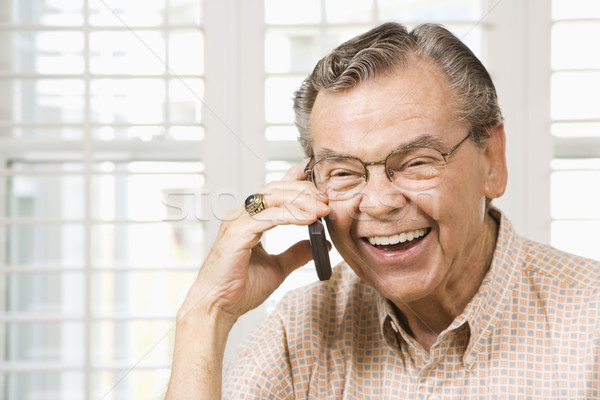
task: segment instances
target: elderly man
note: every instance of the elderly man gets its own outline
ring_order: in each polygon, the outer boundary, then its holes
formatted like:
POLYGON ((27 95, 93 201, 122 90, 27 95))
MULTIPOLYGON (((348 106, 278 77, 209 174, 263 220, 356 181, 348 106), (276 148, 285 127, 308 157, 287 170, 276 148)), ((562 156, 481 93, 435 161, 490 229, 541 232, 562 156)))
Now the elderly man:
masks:
POLYGON ((506 184, 505 133, 493 83, 484 67, 464 44, 442 27, 426 24, 407 32, 403 26, 389 23, 346 42, 322 59, 295 95, 296 121, 308 159, 289 170, 281 182, 268 183, 257 195, 259 210, 235 209, 225 223, 178 315, 172 375, 167 399, 240 398, 357 399, 374 398, 484 398, 499 399, 600 398, 600 265, 518 237, 507 219, 489 203, 503 194, 506 184), (334 269, 332 279, 290 292, 264 324, 246 340, 221 389, 222 360, 227 334, 238 317, 267 299, 288 274, 312 258, 309 242, 299 242, 280 255, 268 255, 259 243, 262 232, 282 224, 307 225, 324 216, 332 241, 345 261, 334 269))

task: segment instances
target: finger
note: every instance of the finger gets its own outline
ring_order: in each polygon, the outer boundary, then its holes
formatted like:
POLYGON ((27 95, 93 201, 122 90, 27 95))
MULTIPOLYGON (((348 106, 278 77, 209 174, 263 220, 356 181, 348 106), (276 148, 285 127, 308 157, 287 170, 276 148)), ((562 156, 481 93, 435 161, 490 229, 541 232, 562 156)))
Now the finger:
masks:
POLYGON ((285 174, 282 180, 306 180, 307 175, 304 171, 306 167, 310 161, 310 158, 306 158, 299 163, 291 167, 285 174))
POLYGON ((235 219, 222 224, 219 231, 217 242, 222 243, 228 243, 227 246, 231 246, 231 243, 236 243, 239 249, 251 249, 258 245, 263 233, 279 225, 308 225, 312 223, 317 219, 319 215, 302 209, 293 204, 289 204, 284 207, 270 207, 252 216, 241 210, 244 206, 239 206, 240 213, 231 213, 231 215, 238 214, 239 216, 235 219))
POLYGON ((329 200, 326 196, 319 192, 313 184, 308 182, 290 181, 280 181, 278 182, 272 182, 264 186, 261 192, 264 196, 267 207, 279 207, 288 204, 294 204, 306 210, 311 210, 322 205, 328 204, 329 200))
MULTIPOLYGON (((276 226, 281 225, 308 225, 314 222, 320 215, 313 210, 306 210, 294 204, 285 204, 285 206, 269 208, 251 217, 253 221, 249 224, 254 225, 250 228, 253 230, 259 230, 263 232, 276 226)), ((327 209, 324 213, 328 213, 327 209)))
POLYGON ((329 206, 313 199, 295 200, 288 203, 284 202, 278 206, 269 206, 264 210, 251 216, 245 211, 245 207, 241 205, 230 211, 220 227, 218 235, 218 241, 225 243, 237 243, 239 249, 250 249, 257 245, 263 233, 279 225, 308 225, 316 221, 317 218, 324 217, 329 214, 329 206))
POLYGON ((304 240, 296 243, 279 255, 275 256, 276 260, 284 274, 287 276, 296 269, 304 265, 312 259, 312 250, 309 240, 304 240))

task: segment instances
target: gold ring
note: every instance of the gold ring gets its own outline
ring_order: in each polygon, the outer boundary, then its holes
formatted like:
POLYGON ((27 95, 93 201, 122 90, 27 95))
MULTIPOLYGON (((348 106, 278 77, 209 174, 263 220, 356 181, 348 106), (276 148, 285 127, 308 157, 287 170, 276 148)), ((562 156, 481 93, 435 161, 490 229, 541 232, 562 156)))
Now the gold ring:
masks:
POLYGON ((245 203, 245 209, 250 216, 257 214, 267 208, 267 206, 263 194, 256 193, 251 195, 246 198, 245 203))

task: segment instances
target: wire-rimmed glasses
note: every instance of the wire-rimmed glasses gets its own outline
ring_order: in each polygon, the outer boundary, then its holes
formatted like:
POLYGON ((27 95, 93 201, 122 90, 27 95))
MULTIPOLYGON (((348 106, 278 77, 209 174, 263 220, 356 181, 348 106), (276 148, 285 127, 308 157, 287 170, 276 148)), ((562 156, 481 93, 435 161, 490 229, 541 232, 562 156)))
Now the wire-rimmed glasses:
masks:
POLYGON ((390 153, 384 160, 366 163, 357 158, 348 156, 335 156, 323 158, 317 161, 309 168, 310 162, 303 172, 308 174, 318 190, 328 196, 330 200, 341 200, 349 198, 360 192, 369 180, 369 173, 368 166, 383 164, 387 178, 398 187, 403 190, 416 192, 430 189, 440 184, 445 175, 447 160, 470 137, 471 132, 449 151, 444 152, 432 147, 413 147, 396 150, 390 153))

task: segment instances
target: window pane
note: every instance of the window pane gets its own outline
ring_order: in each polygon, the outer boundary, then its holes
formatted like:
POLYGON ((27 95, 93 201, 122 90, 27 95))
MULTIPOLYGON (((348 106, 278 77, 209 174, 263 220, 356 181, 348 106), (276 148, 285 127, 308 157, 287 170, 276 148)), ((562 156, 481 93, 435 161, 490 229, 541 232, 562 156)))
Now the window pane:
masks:
POLYGON ((167 137, 174 140, 191 141, 200 141, 204 139, 204 128, 196 125, 197 126, 175 126, 171 127, 168 131, 167 137))
POLYGON ((600 18, 600 2, 587 0, 552 0, 552 18, 556 20, 561 19, 572 19, 577 18, 577 19, 600 18))
MULTIPOLYGON (((147 141, 168 139, 186 141, 200 141, 204 139, 204 128, 196 124, 187 126, 172 126, 166 129, 164 126, 157 125, 153 126, 118 126, 108 125, 92 129, 92 136, 96 139, 103 141, 120 140, 138 140, 147 141)), ((191 104, 191 98, 189 102, 183 101, 178 104, 169 103, 173 109, 172 113, 173 118, 192 118, 191 104)), ((195 108, 193 118, 201 118, 200 110, 195 108)), ((174 124, 186 122, 173 121, 174 124)), ((194 101, 199 101, 196 97, 194 101)), ((200 107, 197 103, 195 106, 200 107)))
POLYGON ((551 82, 551 117, 554 119, 593 119, 598 118, 600 99, 600 72, 557 72, 553 74, 551 82))
POLYGON ((92 260, 97 267, 144 267, 167 268, 180 265, 197 266, 204 256, 203 241, 203 229, 201 224, 149 223, 144 224, 102 224, 94 227, 92 231, 92 260))
POLYGON ((162 122, 164 118, 165 84, 159 79, 104 79, 91 81, 91 104, 93 121, 101 123, 141 123, 154 124, 162 122))
POLYGON ((198 221, 204 219, 202 214, 203 209, 201 189, 204 179, 202 175, 179 175, 163 174, 157 175, 145 174, 124 176, 103 175, 93 179, 92 203, 93 217, 104 220, 119 219, 124 219, 136 221, 153 221, 174 220, 175 212, 181 217, 185 213, 185 219, 192 219, 196 217, 198 221), (191 209, 181 209, 182 204, 191 209), (187 201, 180 204, 180 200, 187 201))
POLYGON ((78 172, 83 172, 83 164, 79 162, 46 162, 38 161, 34 162, 26 161, 14 161, 9 163, 10 171, 11 169, 14 173, 25 174, 30 174, 34 175, 37 173, 46 173, 56 171, 67 174, 74 174, 78 172))
POLYGON ((267 30, 265 38, 265 70, 270 73, 302 72, 307 74, 311 72, 318 60, 322 57, 319 33, 318 29, 314 28, 271 28, 267 30))
POLYGON ((7 254, 7 264, 14 266, 47 266, 82 267, 84 260, 84 228, 80 225, 66 223, 61 225, 8 225, 7 254))
POLYGON ((201 13, 202 9, 200 0, 169 0, 169 22, 172 24, 187 24, 200 25, 202 18, 201 13))
POLYGON ((576 170, 580 171, 584 170, 600 170, 600 158, 586 159, 553 159, 551 162, 551 168, 554 170, 576 170))
POLYGON ((188 289, 194 281, 198 272, 194 269, 189 271, 171 271, 163 270, 157 271, 113 272, 109 271, 97 272, 93 274, 92 283, 92 311, 94 316, 132 315, 139 316, 158 315, 174 317, 176 312, 183 301, 188 289))
POLYGON ((264 6, 265 12, 265 22, 268 24, 314 24, 321 22, 321 1, 317 0, 305 0, 301 1, 293 0, 265 0, 264 6))
POLYGON ((99 162, 94 164, 93 167, 94 171, 104 173, 114 173, 118 174, 123 173, 180 173, 200 173, 204 171, 204 164, 200 162, 176 161, 131 161, 129 162, 99 162))
POLYGON ((590 123, 582 122, 572 123, 552 123, 551 128, 552 134, 559 137, 600 137, 600 122, 588 122, 590 123))
MULTIPOLYGON (((84 0, 31 0, 27 1, 19 0, 10 1, 13 13, 2 13, 0 17, 3 22, 23 24, 37 24, 61 26, 82 25, 83 21, 82 9, 84 0)), ((3 4, 3 7, 8 7, 3 4)))
POLYGON ((172 320, 138 320, 116 321, 110 320, 92 323, 92 346, 93 352, 92 356, 95 366, 99 366, 117 361, 124 361, 132 366, 140 360, 140 366, 150 363, 169 363, 172 356, 172 346, 176 320, 172 320))
POLYGON ((116 26, 120 27, 125 26, 156 26, 164 23, 164 14, 165 0, 147 0, 143 1, 133 0, 89 0, 90 8, 90 24, 101 26, 116 26))
POLYGON ((54 140, 58 139, 69 140, 81 140, 83 137, 83 133, 81 127, 63 127, 56 128, 44 126, 45 127, 26 127, 4 128, 0 128, 0 138, 14 138, 35 139, 54 140))
POLYGON ((47 400, 81 400, 85 398, 84 374, 80 372, 48 372, 40 373, 36 372, 34 373, 8 373, 4 375, 6 399, 24 399, 47 400))
POLYGON ((84 70, 83 48, 84 44, 84 38, 82 32, 48 31, 20 32, 2 31, 0 35, 0 43, 10 47, 11 58, 9 56, 3 64, 4 69, 21 73, 60 74, 81 74, 84 70))
POLYGON ((6 352, 5 359, 9 361, 49 361, 71 363, 83 362, 83 352, 84 332, 82 323, 71 322, 41 323, 6 323, 6 352))
POLYGON ((84 98, 84 85, 81 80, 71 79, 0 79, 0 93, 12 100, 6 104, 0 112, 0 120, 8 120, 14 122, 59 123, 79 123, 83 122, 84 98))
POLYGON ((267 140, 274 141, 279 141, 283 140, 288 141, 297 141, 299 136, 298 129, 294 126, 275 126, 266 128, 265 136, 267 140))
POLYGON ((600 37, 600 21, 594 22, 569 22, 555 23, 552 28, 552 63, 551 65, 553 69, 571 69, 600 68, 600 51, 594 47, 590 47, 590 40, 595 40, 600 37))
POLYGON ((296 77, 277 77, 267 78, 265 82, 266 120, 269 123, 293 123, 294 119, 292 96, 295 90, 299 88, 304 77, 298 76, 296 77))
MULTIPOLYGON (((371 27, 367 26, 358 26, 356 27, 347 27, 339 28, 333 27, 327 30, 325 37, 325 42, 326 49, 330 50, 335 48, 344 42, 354 37, 367 31, 371 27)), ((310 72, 318 60, 316 60, 309 71, 310 72)), ((319 58, 325 55, 325 54, 319 56, 319 58)))
POLYGON ((91 53, 90 66, 91 72, 95 74, 127 74, 136 75, 159 74, 163 73, 165 69, 165 44, 162 34, 157 31, 126 31, 122 32, 91 32, 90 37, 90 49, 91 53))
POLYGON ((101 141, 122 140, 140 140, 144 141, 159 140, 163 140, 166 136, 166 132, 164 126, 154 125, 156 126, 120 126, 108 125, 92 129, 92 137, 101 141))
POLYGON ((481 2, 478 0, 458 0, 450 1, 428 0, 378 0, 379 10, 379 16, 382 21, 389 20, 393 20, 405 23, 410 22, 437 21, 478 21, 481 16, 481 2))
POLYGON ((20 273, 7 275, 6 306, 5 310, 10 313, 47 313, 66 316, 81 315, 84 311, 84 282, 82 273, 49 273, 41 274, 20 273))
POLYGON ((108 370, 95 373, 92 377, 93 398, 105 400, 124 400, 128 399, 143 400, 150 400, 163 399, 170 374, 169 368, 145 370, 137 368, 133 370, 127 367, 117 371, 108 370))
POLYGON ((169 72, 176 75, 200 75, 204 73, 204 42, 202 32, 194 31, 180 31, 171 31, 169 42, 169 72))
POLYGON ((595 259, 600 261, 600 248, 598 245, 598 239, 600 236, 600 221, 596 221, 589 220, 587 221, 553 221, 551 231, 552 245, 562 250, 575 254, 595 259))
POLYGON ((204 83, 202 79, 174 79, 169 82, 169 117, 171 122, 176 123, 202 123, 202 115, 204 87, 204 83))
POLYGON ((270 182, 276 180, 281 180, 285 174, 288 169, 292 167, 294 163, 286 161, 281 161, 271 160, 266 163, 266 171, 267 169, 265 183, 270 182))
POLYGON ((373 14, 373 0, 324 0, 325 2, 327 21, 331 23, 345 23, 368 22, 372 20, 373 14))
POLYGON ((559 171, 552 173, 551 181, 551 203, 552 217, 556 219, 582 219, 591 218, 600 219, 600 190, 600 185, 596 184, 600 181, 600 171, 559 171))
POLYGON ((44 175, 40 176, 28 175, 18 175, 8 179, 8 216, 14 218, 49 218, 82 219, 84 215, 84 182, 82 176, 60 176, 44 175))

